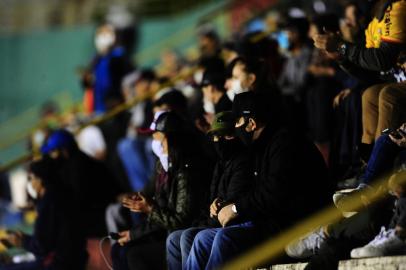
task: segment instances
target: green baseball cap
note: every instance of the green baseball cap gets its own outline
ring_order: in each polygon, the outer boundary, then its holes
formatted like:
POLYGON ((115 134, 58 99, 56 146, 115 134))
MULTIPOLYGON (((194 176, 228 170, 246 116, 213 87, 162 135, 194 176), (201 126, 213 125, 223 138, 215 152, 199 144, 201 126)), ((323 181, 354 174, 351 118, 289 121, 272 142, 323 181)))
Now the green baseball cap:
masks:
POLYGON ((234 134, 235 126, 235 117, 232 111, 226 111, 216 114, 213 122, 209 131, 208 132, 209 135, 218 135, 222 136, 227 135, 232 135, 234 134))

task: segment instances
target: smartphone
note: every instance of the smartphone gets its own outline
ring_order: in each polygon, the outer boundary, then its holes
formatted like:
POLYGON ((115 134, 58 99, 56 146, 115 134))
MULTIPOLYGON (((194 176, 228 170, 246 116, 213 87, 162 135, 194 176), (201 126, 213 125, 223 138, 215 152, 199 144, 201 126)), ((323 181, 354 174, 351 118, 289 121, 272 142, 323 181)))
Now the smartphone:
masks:
POLYGON ((109 235, 111 239, 116 240, 120 239, 120 235, 118 233, 114 232, 110 232, 109 235))
POLYGON ((394 130, 387 128, 382 131, 382 134, 388 135, 392 135, 395 139, 401 139, 403 137, 401 133, 400 132, 402 131, 394 130))

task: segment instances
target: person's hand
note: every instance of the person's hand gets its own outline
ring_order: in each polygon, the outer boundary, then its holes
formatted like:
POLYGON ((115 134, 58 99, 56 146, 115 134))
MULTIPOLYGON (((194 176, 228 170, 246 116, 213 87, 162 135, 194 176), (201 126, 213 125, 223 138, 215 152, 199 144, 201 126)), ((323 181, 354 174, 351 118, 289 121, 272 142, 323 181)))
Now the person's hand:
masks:
POLYGON ((222 208, 218 214, 218 219, 221 225, 224 227, 232 220, 237 217, 237 214, 232 211, 232 208, 233 204, 230 204, 222 208))
POLYGON ((333 106, 334 108, 338 107, 343 100, 351 93, 351 89, 347 88, 348 89, 345 89, 341 91, 336 95, 333 101, 333 106))
POLYGON ((217 216, 218 208, 220 200, 221 199, 217 198, 216 199, 215 198, 210 206, 210 217, 212 218, 217 216))
POLYGON ((399 137, 395 136, 391 134, 389 134, 390 139, 396 144, 400 147, 405 148, 406 148, 406 125, 404 124, 399 128, 397 130, 398 135, 399 133, 399 137))
POLYGON ((329 33, 322 34, 318 34, 313 37, 314 45, 316 48, 327 51, 327 52, 332 53, 336 52, 343 41, 339 34, 335 33, 327 32, 329 33))
POLYGON ((127 231, 119 232, 120 238, 117 240, 120 245, 122 246, 129 242, 131 240, 130 236, 130 232, 128 229, 127 231))
POLYGON ((122 201, 123 206, 129 209, 134 212, 139 212, 148 214, 149 213, 152 211, 152 206, 149 204, 144 196, 138 193, 139 194, 133 195, 134 196, 124 198, 122 201))

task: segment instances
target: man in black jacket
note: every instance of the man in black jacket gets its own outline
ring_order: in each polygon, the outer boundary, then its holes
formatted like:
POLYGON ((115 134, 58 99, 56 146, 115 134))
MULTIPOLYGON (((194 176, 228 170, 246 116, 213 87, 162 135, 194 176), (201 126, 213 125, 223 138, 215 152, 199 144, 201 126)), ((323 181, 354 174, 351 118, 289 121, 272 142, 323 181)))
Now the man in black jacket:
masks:
POLYGON ((323 207, 329 202, 331 194, 331 187, 324 162, 316 147, 302 135, 292 133, 284 128, 278 120, 277 99, 272 99, 266 94, 248 92, 237 95, 233 105, 234 112, 238 118, 236 126, 240 139, 249 145, 252 151, 254 166, 254 178, 250 191, 239 197, 232 203, 222 208, 218 214, 218 220, 224 227, 239 216, 248 217, 251 221, 223 228, 207 229, 198 233, 195 238, 187 263, 187 269, 212 269, 217 268, 233 257, 273 235, 284 230, 323 207))
MULTIPOLYGON (((201 215, 198 219, 196 227, 189 228, 185 230, 179 230, 175 231, 168 236, 166 243, 168 268, 172 270, 184 268, 195 236, 200 231, 210 227, 220 227, 217 217, 218 211, 229 202, 233 202, 240 196, 249 191, 249 186, 251 183, 250 176, 252 175, 250 157, 239 139, 235 137, 234 126, 234 114, 230 111, 227 111, 217 114, 211 126, 209 133, 219 158, 215 166, 210 191, 210 199, 211 205, 204 208, 201 215)), ((240 223, 245 219, 242 215, 232 223, 240 223)))

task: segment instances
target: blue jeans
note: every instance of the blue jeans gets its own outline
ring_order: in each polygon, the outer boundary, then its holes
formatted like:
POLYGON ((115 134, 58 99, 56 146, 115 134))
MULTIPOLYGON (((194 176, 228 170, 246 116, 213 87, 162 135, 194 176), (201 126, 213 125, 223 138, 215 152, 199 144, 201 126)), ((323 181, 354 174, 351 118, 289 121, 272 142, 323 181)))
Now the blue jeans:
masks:
POLYGON ((125 138, 120 140, 117 146, 117 150, 120 157, 122 161, 131 185, 133 191, 139 191, 143 189, 145 185, 149 180, 152 173, 155 162, 155 159, 151 147, 151 139, 139 138, 125 138))
POLYGON ((366 170, 364 174, 361 178, 361 183, 369 185, 375 180, 383 174, 389 171, 393 168, 395 159, 401 151, 402 149, 397 145, 390 139, 389 135, 382 135, 376 141, 371 154, 366 170))
POLYGON ((195 237, 197 233, 205 229, 204 227, 194 227, 184 230, 178 230, 173 232, 167 237, 166 244, 167 264, 169 270, 174 270, 185 269, 186 262, 190 252, 195 237))
POLYGON ((195 270, 200 269, 216 269, 223 265, 228 261, 261 241, 261 236, 257 229, 252 222, 248 222, 223 228, 216 228, 201 230, 195 237, 189 256, 187 260, 185 269, 195 270))

